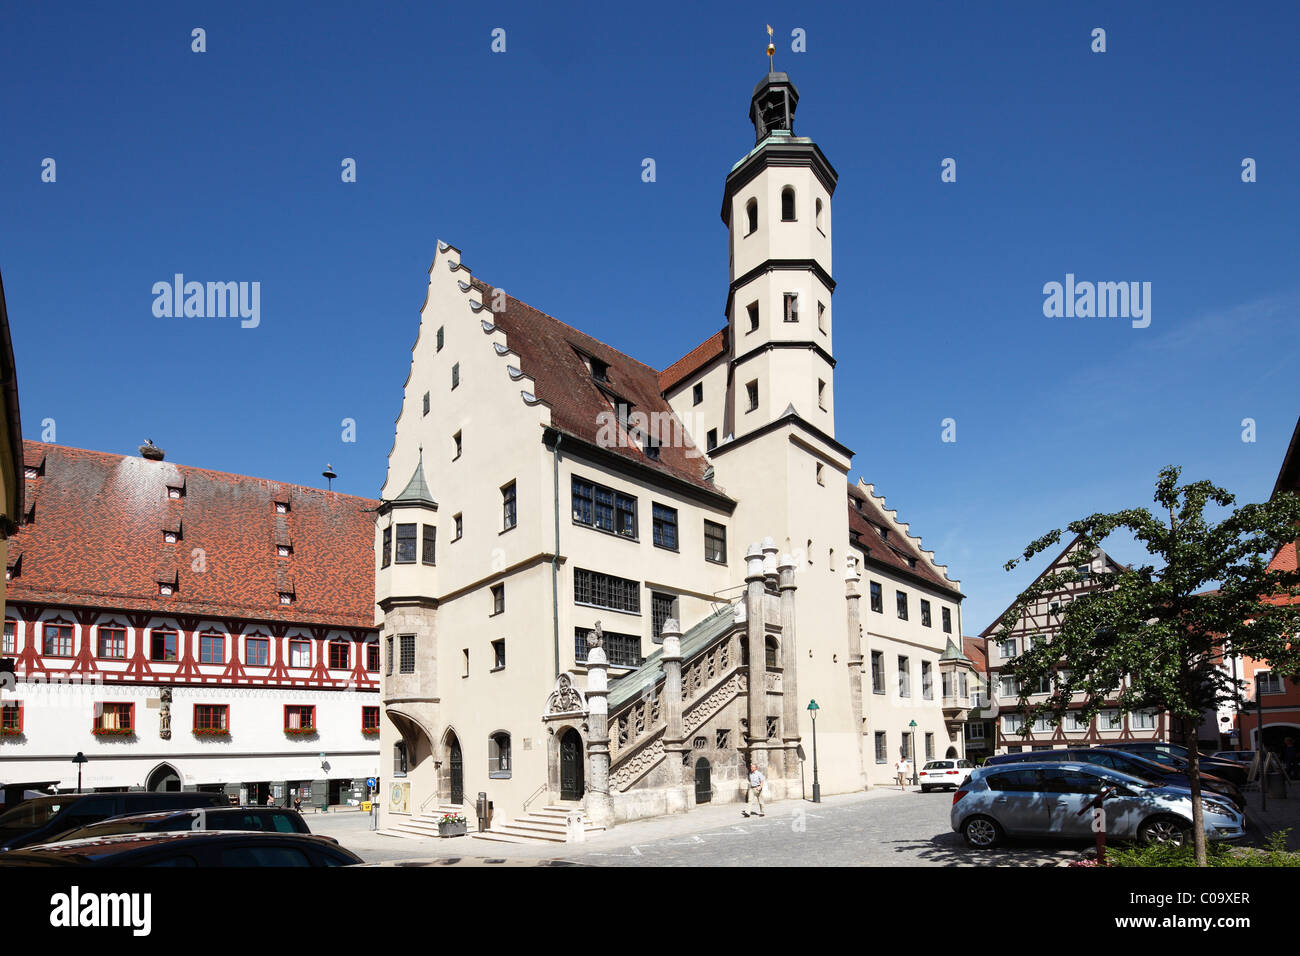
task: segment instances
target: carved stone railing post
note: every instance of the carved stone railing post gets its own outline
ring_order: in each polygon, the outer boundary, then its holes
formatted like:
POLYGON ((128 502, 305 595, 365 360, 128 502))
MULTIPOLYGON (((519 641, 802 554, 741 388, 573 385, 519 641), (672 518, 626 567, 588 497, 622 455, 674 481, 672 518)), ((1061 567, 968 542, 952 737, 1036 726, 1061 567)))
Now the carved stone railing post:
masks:
POLYGON ((782 630, 782 714, 784 754, 784 769, 787 780, 792 780, 800 774, 798 750, 801 739, 799 731, 800 703, 796 680, 798 665, 795 620, 795 561, 791 555, 786 554, 781 557, 779 565, 780 606, 782 630))
POLYGON ((864 661, 862 648, 860 610, 860 575, 856 559, 850 557, 846 571, 847 639, 848 643, 847 665, 848 671, 851 710, 857 743, 861 787, 867 787, 867 755, 865 751, 867 740, 867 730, 863 718, 863 669, 864 661))
POLYGON ((605 653, 600 629, 598 625, 588 639, 587 674, 588 742, 590 788, 583 800, 587 815, 593 824, 609 828, 614 826, 614 811, 610 788, 610 753, 608 729, 608 661, 605 653))
POLYGON ((753 543, 746 553, 746 583, 748 668, 747 681, 747 732, 746 747, 750 761, 756 765, 767 776, 767 685, 765 659, 765 616, 764 611, 765 591, 764 556, 759 543, 753 543))
POLYGON ((688 810, 684 762, 689 748, 686 744, 683 717, 681 631, 677 620, 670 619, 665 622, 662 632, 662 658, 665 677, 663 689, 663 710, 665 721, 664 745, 666 781, 665 786, 666 810, 670 813, 688 810))

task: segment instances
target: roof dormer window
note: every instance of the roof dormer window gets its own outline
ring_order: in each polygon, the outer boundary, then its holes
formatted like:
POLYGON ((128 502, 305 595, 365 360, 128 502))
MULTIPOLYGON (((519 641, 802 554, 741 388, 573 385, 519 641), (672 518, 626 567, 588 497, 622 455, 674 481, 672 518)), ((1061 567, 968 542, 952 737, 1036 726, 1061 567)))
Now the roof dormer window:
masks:
POLYGON ((176 544, 179 539, 179 533, 176 531, 163 531, 164 539, 164 543, 169 544, 176 544))
POLYGON ((275 504, 275 514, 288 514, 290 511, 290 505, 288 501, 277 501, 275 504))
POLYGON ((279 604, 284 606, 291 605, 294 599, 294 595, 290 592, 279 592, 278 594, 279 604))
POLYGON ((278 557, 288 557, 292 555, 292 546, 285 544, 280 544, 276 546, 276 553, 278 557))
POLYGON ((882 540, 887 541, 889 540, 889 533, 888 529, 882 526, 877 529, 882 540))
POLYGON ((589 361, 592 377, 597 381, 604 382, 608 382, 608 363, 594 357, 590 357, 589 361))
POLYGON ((38 467, 30 466, 25 467, 25 477, 28 479, 34 479, 40 477, 40 471, 38 467))
POLYGON ((167 495, 169 499, 180 499, 184 497, 185 492, 183 484, 178 486, 168 486, 167 491, 167 495))
POLYGON ((175 585, 170 583, 159 583, 159 592, 160 596, 172 596, 175 592, 175 585))

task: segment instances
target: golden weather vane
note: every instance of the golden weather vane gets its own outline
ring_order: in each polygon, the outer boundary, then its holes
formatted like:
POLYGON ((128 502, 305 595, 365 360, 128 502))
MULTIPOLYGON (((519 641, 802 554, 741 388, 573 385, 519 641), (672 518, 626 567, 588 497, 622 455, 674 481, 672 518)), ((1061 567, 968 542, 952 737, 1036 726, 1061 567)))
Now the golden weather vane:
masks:
POLYGON ((774 60, 775 46, 772 38, 774 32, 772 27, 769 23, 766 28, 769 39, 766 52, 769 57, 769 72, 774 72, 774 60))

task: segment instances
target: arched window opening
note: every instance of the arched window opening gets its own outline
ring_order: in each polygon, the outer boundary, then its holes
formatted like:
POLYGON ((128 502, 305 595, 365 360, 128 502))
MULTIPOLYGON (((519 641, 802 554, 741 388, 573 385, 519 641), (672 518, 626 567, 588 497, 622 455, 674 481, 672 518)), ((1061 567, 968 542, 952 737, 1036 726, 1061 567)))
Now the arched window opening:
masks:
POLYGON ((756 199, 750 199, 746 206, 747 222, 747 231, 746 235, 756 232, 758 225, 758 205, 756 199))
POLYGON ((768 637, 765 643, 765 667, 774 669, 779 666, 779 647, 776 638, 768 637))
POLYGON ((489 777, 493 779, 511 778, 511 742, 510 735, 505 732, 497 732, 489 736, 488 762, 489 768, 489 777))
POLYGON ((781 197, 781 215, 782 221, 794 221, 796 217, 795 214, 795 190, 791 187, 785 187, 782 192, 781 197))

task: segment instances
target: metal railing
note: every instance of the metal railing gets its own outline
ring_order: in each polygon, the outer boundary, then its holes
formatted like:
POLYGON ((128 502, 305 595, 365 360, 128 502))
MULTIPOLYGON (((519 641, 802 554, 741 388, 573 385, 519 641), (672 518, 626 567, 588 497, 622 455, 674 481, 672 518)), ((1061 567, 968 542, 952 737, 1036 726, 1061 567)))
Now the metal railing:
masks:
POLYGON ((528 813, 531 802, 543 793, 549 791, 549 784, 544 783, 535 790, 523 803, 523 812, 528 813))

